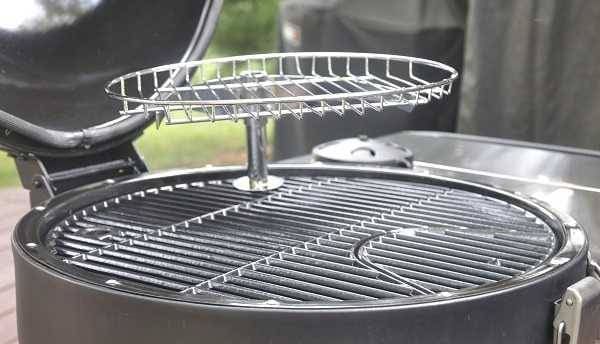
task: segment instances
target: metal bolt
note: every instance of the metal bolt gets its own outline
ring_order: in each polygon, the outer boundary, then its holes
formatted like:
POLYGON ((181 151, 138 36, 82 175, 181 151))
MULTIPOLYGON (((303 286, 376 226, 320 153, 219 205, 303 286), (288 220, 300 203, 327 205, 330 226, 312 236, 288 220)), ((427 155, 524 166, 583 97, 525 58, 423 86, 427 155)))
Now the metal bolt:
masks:
POLYGON ((571 306, 575 303, 574 302, 573 299, 569 297, 569 298, 566 299, 566 305, 571 306))

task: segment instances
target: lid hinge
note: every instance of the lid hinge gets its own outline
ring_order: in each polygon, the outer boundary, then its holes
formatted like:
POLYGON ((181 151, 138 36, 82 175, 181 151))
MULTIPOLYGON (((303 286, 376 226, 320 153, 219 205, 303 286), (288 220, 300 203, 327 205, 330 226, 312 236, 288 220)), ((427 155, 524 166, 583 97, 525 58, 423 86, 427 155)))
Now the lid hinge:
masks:
POLYGON ((30 154, 15 156, 16 165, 23 188, 30 190, 30 204, 34 206, 53 196, 75 188, 81 186, 110 179, 140 174, 147 171, 147 167, 131 143, 127 142, 111 149, 90 155, 68 157, 41 157, 30 154))
POLYGON ((596 277, 588 276, 567 288, 561 300, 557 304, 557 311, 553 322, 554 332, 554 344, 600 344, 600 280, 596 277))

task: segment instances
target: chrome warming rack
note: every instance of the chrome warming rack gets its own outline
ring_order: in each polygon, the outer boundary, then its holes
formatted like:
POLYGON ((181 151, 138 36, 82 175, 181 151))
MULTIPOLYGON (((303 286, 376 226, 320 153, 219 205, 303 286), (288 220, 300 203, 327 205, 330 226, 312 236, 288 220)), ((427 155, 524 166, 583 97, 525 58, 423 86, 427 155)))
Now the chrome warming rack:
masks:
POLYGON ((398 107, 405 111, 410 111, 416 106, 429 103, 433 99, 440 99, 451 92, 453 83, 458 75, 456 70, 439 62, 406 56, 358 53, 322 52, 282 53, 239 56, 178 63, 151 68, 127 74, 110 81, 105 88, 107 95, 122 102, 121 115, 139 115, 156 117, 157 126, 162 122, 168 125, 229 120, 243 120, 246 126, 248 175, 237 180, 234 185, 241 190, 260 191, 275 189, 284 183, 281 178, 268 175, 266 156, 266 119, 290 116, 301 119, 307 112, 321 117, 328 113, 334 113, 340 116, 350 112, 363 117, 370 109, 379 112, 388 107, 398 107))

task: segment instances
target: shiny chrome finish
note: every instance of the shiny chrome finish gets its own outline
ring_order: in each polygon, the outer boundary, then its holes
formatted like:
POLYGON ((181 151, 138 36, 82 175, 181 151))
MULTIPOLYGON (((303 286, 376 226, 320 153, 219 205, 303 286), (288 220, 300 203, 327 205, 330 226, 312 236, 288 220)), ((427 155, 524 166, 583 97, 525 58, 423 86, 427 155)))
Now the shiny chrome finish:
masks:
POLYGON ((281 186, 284 182, 283 178, 268 175, 267 160, 267 147, 266 118, 262 117, 258 118, 246 118, 244 121, 246 129, 247 149, 247 176, 241 177, 233 181, 233 184, 237 189, 247 191, 262 191, 273 190, 281 186))
POLYGON ((234 185, 242 190, 270 190, 279 187, 283 181, 274 177, 268 177, 266 166, 266 150, 265 119, 270 117, 278 119, 285 115, 291 115, 300 120, 306 112, 321 116, 330 111, 342 116, 351 111, 362 117, 369 110, 382 111, 384 107, 397 106, 409 111, 415 106, 428 103, 433 99, 440 99, 451 92, 452 84, 459 74, 452 67, 433 61, 405 56, 357 53, 289 53, 250 55, 179 63, 147 69, 127 74, 112 80, 104 87, 108 96, 122 102, 121 115, 134 115, 155 116, 158 125, 164 115, 166 124, 181 124, 201 122, 244 119, 247 130, 247 146, 248 176, 237 181, 234 185), (436 71, 437 77, 434 81, 424 80, 417 74, 422 68, 436 71), (382 76, 371 73, 375 65, 382 66, 379 70, 386 70, 382 76), (175 77, 184 73, 184 86, 179 85, 175 77), (321 75, 316 72, 325 66, 328 75, 321 75), (153 92, 143 92, 150 87, 153 92))
POLYGON ((411 57, 379 54, 325 52, 307 53, 302 52, 239 56, 173 64, 133 72, 112 80, 106 86, 105 91, 109 96, 122 102, 122 114, 164 115, 168 124, 174 124, 265 117, 278 118, 287 114, 299 118, 306 113, 311 113, 321 116, 328 112, 335 112, 342 116, 347 111, 362 115, 368 110, 382 111, 383 107, 400 106, 406 109, 441 98, 451 92, 452 84, 458 76, 457 71, 446 65, 433 61, 411 57), (438 78, 432 81, 424 80, 417 75, 421 68, 436 70, 438 78), (172 77, 185 70, 185 83, 182 87, 172 81, 172 77), (370 72, 375 64, 384 65, 385 75, 376 75, 370 72), (154 92, 145 94, 139 91, 146 85, 153 85, 154 92), (329 74, 321 75, 315 71, 325 66, 329 74))

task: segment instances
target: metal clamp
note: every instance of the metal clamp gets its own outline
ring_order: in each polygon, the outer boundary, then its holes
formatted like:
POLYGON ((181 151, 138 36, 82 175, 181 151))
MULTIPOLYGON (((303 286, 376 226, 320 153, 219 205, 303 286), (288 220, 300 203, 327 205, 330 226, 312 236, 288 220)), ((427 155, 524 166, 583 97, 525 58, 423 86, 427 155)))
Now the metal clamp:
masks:
POLYGON ((595 344, 600 343, 600 278, 588 276, 576 283, 568 287, 559 304, 557 313, 553 322, 554 332, 554 344, 595 344))

